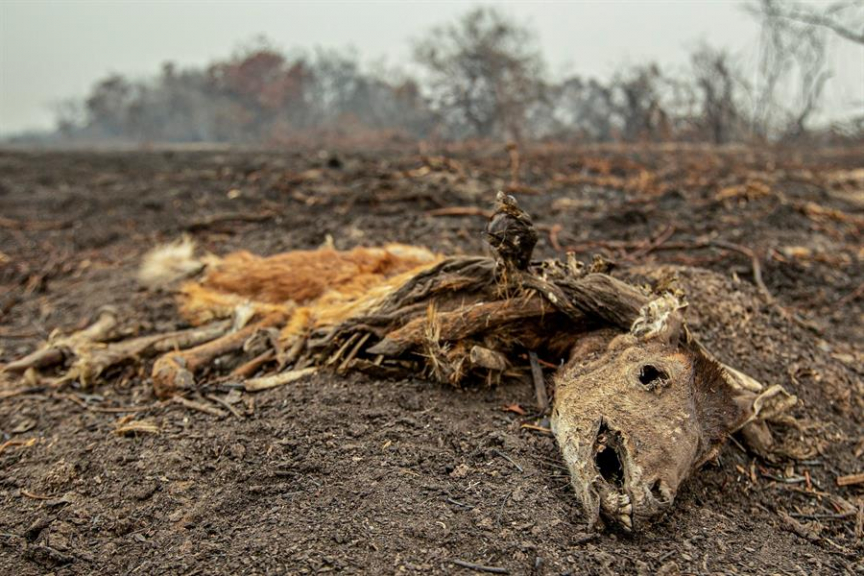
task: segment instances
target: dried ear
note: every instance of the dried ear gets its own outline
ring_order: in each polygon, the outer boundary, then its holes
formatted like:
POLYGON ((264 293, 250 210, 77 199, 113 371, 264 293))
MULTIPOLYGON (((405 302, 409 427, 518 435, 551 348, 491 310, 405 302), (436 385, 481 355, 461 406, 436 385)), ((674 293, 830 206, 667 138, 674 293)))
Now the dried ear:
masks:
POLYGON ((774 385, 757 392, 746 390, 740 390, 740 395, 735 399, 741 406, 745 416, 739 427, 744 441, 753 452, 770 461, 775 460, 777 455, 777 447, 767 422, 788 418, 788 413, 797 402, 797 397, 791 394, 779 385, 774 385))
POLYGON ((695 401, 705 432, 706 443, 722 441, 725 436, 740 431, 745 442, 754 452, 769 460, 774 458, 775 443, 767 423, 785 417, 797 402, 797 398, 779 385, 766 386, 738 370, 717 361, 694 340, 689 346, 693 358, 695 401))
POLYGON ((730 385, 724 366, 696 346, 690 349, 693 369, 693 398, 702 431, 702 443, 700 460, 704 461, 713 455, 713 451, 733 432, 741 426, 748 416, 747 410, 737 401, 738 391, 730 385))

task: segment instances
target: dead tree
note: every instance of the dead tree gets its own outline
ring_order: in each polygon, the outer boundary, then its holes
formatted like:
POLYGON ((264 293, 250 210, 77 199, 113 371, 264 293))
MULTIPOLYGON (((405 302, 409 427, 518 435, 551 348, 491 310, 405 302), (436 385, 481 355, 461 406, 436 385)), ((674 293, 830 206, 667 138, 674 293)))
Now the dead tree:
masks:
POLYGON ((764 137, 775 135, 781 138, 796 139, 807 133, 809 121, 818 110, 825 86, 831 76, 831 71, 827 68, 828 54, 827 34, 832 33, 846 40, 864 44, 864 31, 855 29, 855 21, 860 22, 864 5, 860 2, 835 2, 817 7, 794 3, 785 3, 774 0, 762 0, 757 4, 749 6, 749 11, 761 20, 762 28, 762 44, 759 67, 760 79, 753 119, 753 128, 757 135, 764 137), (793 89, 797 96, 792 104, 784 107, 777 93, 796 81, 797 87, 793 89))
POLYGON ((529 109, 543 97, 543 64, 530 31, 509 20, 496 10, 489 8, 479 8, 470 12, 455 24, 434 28, 426 39, 415 46, 415 58, 432 76, 430 84, 431 97, 436 109, 456 136, 505 137, 520 140, 527 128, 525 122, 529 109), (464 126, 470 126, 470 134, 463 134, 464 126))
POLYGON ((704 44, 691 57, 691 68, 693 72, 693 80, 698 91, 699 109, 695 121, 700 132, 707 135, 707 139, 719 145, 735 139, 743 115, 740 109, 738 98, 742 83, 728 52, 713 49, 704 44))

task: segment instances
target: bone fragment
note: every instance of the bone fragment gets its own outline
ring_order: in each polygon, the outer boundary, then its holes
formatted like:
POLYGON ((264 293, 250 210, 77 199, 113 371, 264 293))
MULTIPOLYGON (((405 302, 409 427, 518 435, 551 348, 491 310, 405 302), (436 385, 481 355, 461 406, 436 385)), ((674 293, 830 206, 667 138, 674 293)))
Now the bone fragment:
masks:
POLYGON ((735 390, 744 390, 756 393, 762 392, 765 388, 760 382, 736 369, 725 364, 722 364, 723 368, 727 371, 727 381, 735 390))
POLYGON ((493 350, 476 345, 471 348, 469 355, 469 360, 473 365, 493 371, 498 372, 502 372, 507 369, 508 363, 505 355, 493 350))
POLYGON ((216 322, 206 326, 163 334, 144 336, 118 342, 105 344, 103 342, 112 336, 118 323, 114 309, 106 308, 101 313, 96 322, 87 328, 66 337, 59 338, 49 343, 47 347, 7 366, 6 370, 16 372, 33 368, 42 368, 58 364, 68 357, 73 359, 72 365, 66 373, 54 382, 56 386, 76 379, 86 386, 107 369, 122 362, 197 345, 221 336, 231 326, 229 321, 216 322))
POLYGON ((219 321, 206 326, 168 333, 145 336, 110 344, 100 347, 95 346, 87 349, 79 349, 76 360, 70 370, 61 380, 66 381, 78 378, 86 385, 110 367, 130 359, 148 357, 173 350, 182 349, 208 342, 224 334, 230 326, 230 321, 219 321))
POLYGON ((61 363, 65 357, 63 350, 60 347, 51 346, 38 350, 20 359, 7 364, 4 368, 5 371, 18 373, 23 372, 30 368, 34 368, 39 369, 48 367, 61 363))
POLYGON ((280 312, 275 312, 266 316, 258 322, 246 326, 240 330, 227 334, 205 344, 180 352, 172 352, 162 356, 154 363, 152 374, 155 394, 160 398, 170 398, 179 392, 194 389, 195 385, 194 376, 196 371, 221 355, 240 349, 246 340, 258 330, 281 324, 285 319, 285 315, 280 312))
POLYGON ((49 340, 45 347, 5 366, 6 371, 19 373, 25 371, 29 368, 43 368, 58 364, 70 355, 74 355, 78 348, 97 342, 107 340, 112 334, 118 323, 116 311, 112 308, 106 307, 101 310, 96 321, 88 327, 65 337, 49 340))
POLYGON ((304 368, 305 369, 292 370, 273 375, 247 380, 244 385, 244 389, 248 392, 257 392, 281 386, 298 380, 308 375, 315 374, 318 369, 314 367, 304 368))
POLYGON ((248 377, 255 373, 261 366, 276 358, 276 352, 271 349, 265 351, 254 358, 236 368, 231 372, 231 376, 242 378, 248 377))
POLYGON ((645 305, 640 309, 639 316, 634 322, 630 331, 635 337, 645 340, 655 339, 671 343, 677 341, 683 324, 683 315, 678 312, 685 307, 676 296, 666 293, 645 305))
POLYGON ((101 310, 97 319, 92 325, 70 336, 64 340, 71 341, 101 342, 108 339, 111 335, 118 323, 117 312, 113 307, 106 307, 101 310))

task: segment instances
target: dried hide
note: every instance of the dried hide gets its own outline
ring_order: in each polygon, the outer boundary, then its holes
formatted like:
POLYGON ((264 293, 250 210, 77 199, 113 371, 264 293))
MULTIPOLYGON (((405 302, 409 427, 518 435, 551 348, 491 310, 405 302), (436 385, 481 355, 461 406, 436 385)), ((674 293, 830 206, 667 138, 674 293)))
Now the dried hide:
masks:
MULTIPOLYGON (((199 328, 129 347, 135 357, 114 353, 111 361, 138 360, 148 352, 162 354, 153 365, 154 388, 160 398, 193 392, 204 385, 197 376, 204 367, 231 354, 245 361, 231 375, 240 380, 256 374, 277 373, 245 386, 250 392, 293 380, 311 368, 361 371, 380 376, 423 375, 458 387, 473 382, 492 384, 508 377, 531 381, 530 356, 561 366, 554 375, 553 431, 571 475, 573 486, 592 524, 602 518, 628 531, 640 529, 670 508, 681 483, 704 462, 713 457, 729 434, 742 429, 758 451, 771 450, 765 422, 796 402, 778 386, 765 389, 757 381, 716 361, 687 331, 682 295, 670 292, 651 294, 573 260, 534 262, 531 258, 537 236, 530 219, 511 198, 499 193, 497 209, 485 232, 498 257, 442 257, 420 248, 398 245, 338 252, 331 249, 292 252, 264 258, 241 252, 210 260, 202 277, 178 288, 180 314, 199 328)), ((71 359, 73 366, 86 362, 79 356, 91 353, 84 336, 73 335, 62 340, 63 349, 45 349, 6 368, 16 371, 71 359)), ((161 274, 157 265, 146 266, 148 278, 173 277, 195 268, 184 246, 182 265, 160 253, 173 272, 161 274)))
POLYGON ((751 412, 741 395, 728 380, 723 367, 695 345, 682 340, 675 298, 668 295, 646 306, 628 334, 607 333, 583 340, 575 349, 571 359, 555 375, 555 402, 552 415, 553 430, 572 478, 573 485, 590 519, 595 521, 600 514, 628 530, 641 527, 670 507, 681 483, 700 465, 713 457, 728 434, 744 425, 751 412))
MULTIPOLYGON (((293 315, 303 316, 314 325, 328 324, 373 305, 376 295, 390 292, 407 278, 435 264, 442 258, 423 248, 399 244, 390 244, 380 248, 357 248, 343 253, 330 248, 294 251, 262 258, 245 251, 234 252, 221 259, 210 258, 205 276, 199 281, 187 282, 180 287, 179 308, 184 318, 197 325, 219 318, 231 317, 238 304, 250 303, 259 314, 280 311, 294 313, 299 308, 306 308, 293 315), (346 310, 336 310, 347 304, 346 310)), ((145 261, 145 268, 154 268, 145 261)))

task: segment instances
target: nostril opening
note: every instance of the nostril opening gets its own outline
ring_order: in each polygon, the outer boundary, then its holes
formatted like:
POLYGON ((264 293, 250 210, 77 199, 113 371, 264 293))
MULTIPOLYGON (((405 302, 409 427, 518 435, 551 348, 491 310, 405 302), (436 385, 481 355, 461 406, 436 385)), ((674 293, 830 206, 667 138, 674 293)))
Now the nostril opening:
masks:
POLYGON ((639 378, 640 382, 648 389, 653 389, 658 385, 668 381, 668 374, 664 371, 652 365, 648 364, 642 367, 640 371, 639 378))
POLYGON ((665 497, 662 490, 662 481, 658 479, 653 482, 650 486, 650 492, 654 499, 659 502, 664 502, 666 498, 665 497))
POLYGON ((600 427, 595 445, 595 465, 602 478, 608 483, 618 487, 623 487, 625 478, 623 465, 618 453, 620 440, 618 433, 609 429, 604 423, 600 427))
POLYGON ((619 458, 615 450, 609 447, 604 447, 601 451, 597 453, 595 460, 598 470, 605 481, 619 487, 623 486, 624 475, 622 466, 619 458))

